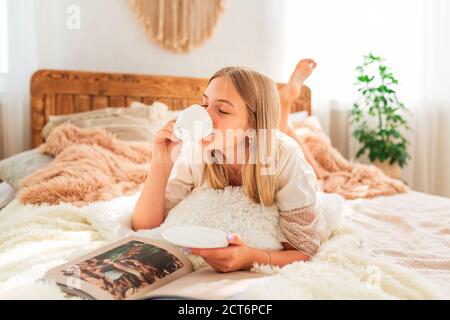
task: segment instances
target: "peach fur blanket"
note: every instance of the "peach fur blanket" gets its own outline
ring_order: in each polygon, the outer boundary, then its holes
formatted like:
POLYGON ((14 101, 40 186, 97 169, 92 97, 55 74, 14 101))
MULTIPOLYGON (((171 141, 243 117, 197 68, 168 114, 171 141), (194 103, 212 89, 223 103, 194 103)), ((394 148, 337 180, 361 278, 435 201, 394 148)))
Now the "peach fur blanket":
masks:
POLYGON ((127 142, 116 139, 113 135, 100 128, 86 129, 80 129, 71 124, 67 123, 56 127, 47 138, 46 142, 39 147, 38 151, 56 157, 53 161, 45 167, 24 178, 20 183, 21 187, 18 194, 19 200, 25 204, 38 204, 45 203, 49 204, 70 203, 80 207, 94 201, 109 200, 122 195, 130 195, 136 192, 146 179, 151 159, 151 147, 150 143, 134 142, 127 142))
MULTIPOLYGON (((77 206, 82 206, 95 201, 108 200, 119 196, 132 194, 139 191, 146 179, 151 159, 151 147, 150 143, 134 142, 127 142, 116 139, 113 135, 100 128, 86 129, 80 129, 71 124, 63 124, 53 130, 45 142, 37 149, 41 152, 56 157, 50 164, 22 180, 18 198, 23 204, 48 204, 71 203, 77 206)), ((408 189, 400 182, 386 177, 380 170, 373 166, 353 164, 344 159, 332 146, 328 138, 324 133, 310 130, 302 138, 322 170, 323 186, 325 192, 336 192, 349 199, 361 197, 368 198, 380 195, 390 195, 403 192, 408 189)))
POLYGON ((399 180, 391 178, 385 175, 382 170, 375 166, 356 163, 351 162, 347 160, 333 147, 329 138, 324 132, 313 116, 303 121, 295 130, 297 134, 316 162, 316 175, 321 182, 323 191, 327 193, 338 193, 347 199, 368 198, 373 198, 379 196, 387 196, 407 192, 408 190, 404 183, 399 180))

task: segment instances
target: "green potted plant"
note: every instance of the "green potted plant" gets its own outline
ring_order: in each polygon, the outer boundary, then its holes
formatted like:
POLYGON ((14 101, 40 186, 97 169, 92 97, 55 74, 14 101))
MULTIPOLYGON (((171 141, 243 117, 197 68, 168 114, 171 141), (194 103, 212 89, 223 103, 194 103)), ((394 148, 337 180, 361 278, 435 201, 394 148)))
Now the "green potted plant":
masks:
POLYGON ((369 157, 370 161, 383 170, 388 175, 395 178, 400 178, 401 170, 410 158, 407 147, 410 144, 401 132, 403 130, 411 130, 407 122, 402 115, 408 111, 404 104, 400 102, 393 87, 399 83, 389 68, 383 63, 384 59, 371 53, 364 57, 363 64, 356 67, 357 75, 357 81, 354 85, 358 87, 359 96, 358 100, 353 105, 350 115, 350 123, 354 128, 352 135, 357 139, 361 146, 357 152, 356 157, 358 158, 367 152, 369 157))

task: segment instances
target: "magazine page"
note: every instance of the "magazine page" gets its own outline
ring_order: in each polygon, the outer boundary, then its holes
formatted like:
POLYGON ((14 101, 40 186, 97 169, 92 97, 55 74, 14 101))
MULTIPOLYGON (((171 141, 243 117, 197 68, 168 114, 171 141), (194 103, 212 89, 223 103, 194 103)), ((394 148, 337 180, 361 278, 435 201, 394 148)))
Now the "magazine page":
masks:
POLYGON ((230 299, 237 296, 250 288, 250 286, 265 280, 268 275, 260 273, 247 271, 239 271, 223 273, 217 272, 211 267, 207 266, 195 271, 184 277, 176 280, 147 294, 142 298, 152 298, 164 296, 175 296, 184 298, 197 299, 219 300, 230 299))
POLYGON ((51 270, 45 275, 45 279, 56 281, 64 291, 93 299, 112 300, 137 299, 151 291, 188 274, 193 272, 193 266, 187 257, 176 247, 165 242, 141 237, 130 236, 99 249, 51 270))

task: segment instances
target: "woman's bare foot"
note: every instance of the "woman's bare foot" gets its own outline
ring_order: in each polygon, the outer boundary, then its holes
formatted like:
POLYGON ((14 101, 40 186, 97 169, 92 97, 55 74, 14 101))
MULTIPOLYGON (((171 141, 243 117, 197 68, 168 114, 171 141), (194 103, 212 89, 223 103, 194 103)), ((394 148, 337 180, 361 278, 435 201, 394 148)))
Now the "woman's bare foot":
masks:
POLYGON ((317 65, 317 63, 312 59, 303 59, 298 62, 294 71, 291 76, 289 82, 289 84, 294 83, 299 86, 303 85, 303 83, 311 74, 317 65))
POLYGON ((297 63, 296 67, 291 75, 286 87, 287 98, 292 102, 294 100, 300 95, 301 88, 304 82, 311 74, 317 65, 315 61, 311 59, 302 59, 297 63))
POLYGON ((288 119, 292 103, 300 94, 301 88, 304 82, 311 74, 317 65, 315 61, 311 59, 301 59, 297 64, 287 84, 280 91, 281 112, 280 113, 280 131, 285 132, 287 131, 288 123, 288 119))

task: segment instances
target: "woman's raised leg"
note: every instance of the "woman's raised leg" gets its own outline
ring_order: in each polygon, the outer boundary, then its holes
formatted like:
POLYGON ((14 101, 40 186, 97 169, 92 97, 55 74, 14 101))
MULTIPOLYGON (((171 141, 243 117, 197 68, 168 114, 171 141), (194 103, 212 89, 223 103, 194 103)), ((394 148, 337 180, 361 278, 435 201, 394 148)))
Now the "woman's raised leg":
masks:
POLYGON ((304 59, 299 61, 289 80, 289 82, 279 91, 281 108, 280 109, 280 125, 279 130, 290 136, 301 146, 307 160, 314 170, 318 178, 321 179, 321 173, 317 163, 293 128, 288 119, 293 101, 300 95, 301 88, 304 82, 309 76, 317 65, 316 62, 311 59, 304 59))
POLYGON ((291 110, 291 106, 293 102, 300 94, 302 86, 304 82, 310 75, 313 71, 317 65, 315 61, 311 59, 301 59, 297 64, 288 82, 279 92, 281 106, 280 115, 280 131, 287 133, 288 127, 288 117, 291 110))

